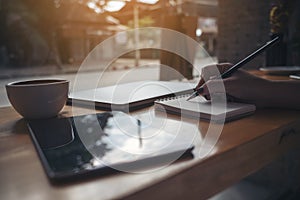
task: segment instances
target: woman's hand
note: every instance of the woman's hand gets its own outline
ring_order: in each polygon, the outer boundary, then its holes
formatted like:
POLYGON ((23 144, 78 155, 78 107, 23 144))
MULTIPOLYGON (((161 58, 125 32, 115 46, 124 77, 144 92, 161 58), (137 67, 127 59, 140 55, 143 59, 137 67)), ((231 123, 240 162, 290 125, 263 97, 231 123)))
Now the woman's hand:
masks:
POLYGON ((197 89, 203 86, 203 90, 201 94, 200 94, 208 99, 216 93, 226 93, 226 96, 229 101, 248 103, 254 104, 259 107, 264 107, 269 104, 268 99, 269 99, 268 92, 270 85, 270 81, 261 78, 253 75, 243 70, 239 70, 232 74, 232 76, 225 79, 214 79, 214 77, 221 74, 230 68, 233 65, 229 63, 222 63, 224 64, 211 65, 204 67, 202 71, 201 78, 196 88, 197 89))
POLYGON ((199 89, 203 84, 211 79, 216 76, 220 75, 226 71, 231 67, 234 66, 230 63, 220 63, 222 64, 210 65, 206 66, 203 68, 202 68, 200 81, 196 87, 196 89, 199 89))

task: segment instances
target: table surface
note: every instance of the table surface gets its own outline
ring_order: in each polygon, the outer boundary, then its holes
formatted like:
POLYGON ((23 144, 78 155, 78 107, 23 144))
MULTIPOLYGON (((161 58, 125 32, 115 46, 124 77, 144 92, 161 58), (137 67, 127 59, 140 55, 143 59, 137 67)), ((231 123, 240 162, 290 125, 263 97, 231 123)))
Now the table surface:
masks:
MULTIPOLYGON (((52 185, 47 178, 28 132, 25 120, 10 107, 0 108, 0 175, 1 179, 0 186, 0 199, 85 199, 114 199, 118 198, 135 199, 151 199, 158 198, 175 199, 190 198, 205 199, 233 184, 256 171, 293 148, 298 147, 300 140, 300 111, 277 109, 259 109, 253 115, 221 125, 190 119, 182 119, 177 116, 169 116, 155 115, 156 120, 165 121, 167 131, 183 137, 192 133, 194 136, 193 141, 195 145, 194 158, 172 164, 163 168, 150 170, 140 173, 123 173, 102 177, 96 177, 78 182, 62 185, 52 185), (215 146, 212 142, 213 149, 203 157, 202 150, 210 150, 210 145, 201 145, 208 134, 211 138, 219 136, 210 134, 217 132, 221 130, 220 135, 215 146)), ((87 114, 95 111, 84 108, 65 107, 61 114, 65 116, 87 114)), ((130 114, 135 117, 150 120, 154 113, 153 106, 130 114)))
MULTIPOLYGON (((59 186, 51 185, 46 176, 27 130, 25 120, 18 115, 11 107, 0 108, 1 113, 0 120, 0 171, 1 175, 0 199, 7 199, 108 199, 125 197, 129 199, 151 199, 156 197, 175 198, 189 197, 206 198, 222 190, 246 176, 254 172, 284 153, 297 144, 295 138, 299 135, 290 133, 300 132, 300 111, 269 109, 257 110, 254 115, 225 124, 219 139, 211 152, 204 158, 198 154, 201 143, 209 127, 213 129, 221 125, 204 122, 199 123, 195 120, 182 120, 177 117, 169 116, 167 123, 180 124, 182 130, 195 131, 196 135, 194 142, 196 146, 195 152, 195 158, 175 163, 161 169, 138 174, 124 173, 103 177, 97 177, 83 181, 59 186)), ((151 107, 131 114, 136 117, 142 117, 152 112, 153 108, 151 107)), ((75 115, 90 113, 89 109, 77 108, 75 115)), ((62 115, 72 115, 72 107, 66 106, 62 115)), ((185 132, 179 133, 184 136, 185 132)))

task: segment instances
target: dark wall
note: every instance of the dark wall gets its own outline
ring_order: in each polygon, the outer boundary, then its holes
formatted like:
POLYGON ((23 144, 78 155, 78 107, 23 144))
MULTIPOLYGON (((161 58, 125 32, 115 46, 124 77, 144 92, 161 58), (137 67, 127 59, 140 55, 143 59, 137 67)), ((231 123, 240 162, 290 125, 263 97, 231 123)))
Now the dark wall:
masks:
MULTIPOLYGON (((218 34, 217 55, 220 62, 228 62, 235 63, 269 40, 269 32, 270 28, 269 21, 269 15, 271 0, 219 0, 218 25, 218 34)), ((247 64, 246 68, 257 68, 265 65, 265 55, 263 54, 247 64)))

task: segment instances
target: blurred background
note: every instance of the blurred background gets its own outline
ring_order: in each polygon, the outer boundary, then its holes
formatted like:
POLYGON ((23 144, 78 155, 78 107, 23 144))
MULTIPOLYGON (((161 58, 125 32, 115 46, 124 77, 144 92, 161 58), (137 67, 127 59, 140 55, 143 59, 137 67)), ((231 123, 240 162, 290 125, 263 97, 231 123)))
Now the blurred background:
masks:
POLYGON ((198 75, 192 69, 194 64, 205 63, 206 57, 211 57, 216 62, 235 62, 242 58, 274 36, 279 35, 284 38, 282 42, 270 51, 260 56, 247 65, 250 69, 266 66, 299 65, 300 40, 299 9, 299 1, 293 0, 268 0, 264 1, 254 0, 120 0, 5 0, 0 0, 0 67, 1 73, 0 77, 5 78, 16 76, 40 74, 75 72, 92 49, 107 38, 116 34, 133 28, 152 27, 163 27, 178 31, 196 40, 205 51, 195 50, 192 55, 196 61, 192 63, 188 63, 177 55, 159 50, 163 37, 159 31, 145 32, 140 33, 138 38, 132 34, 119 34, 111 44, 111 48, 98 55, 100 59, 109 60, 115 48, 129 49, 138 42, 149 48, 127 53, 115 61, 119 65, 115 64, 112 68, 137 66, 140 62, 149 61, 171 66, 184 75, 188 80, 198 75), (170 58, 176 58, 177 62, 169 62, 170 58))

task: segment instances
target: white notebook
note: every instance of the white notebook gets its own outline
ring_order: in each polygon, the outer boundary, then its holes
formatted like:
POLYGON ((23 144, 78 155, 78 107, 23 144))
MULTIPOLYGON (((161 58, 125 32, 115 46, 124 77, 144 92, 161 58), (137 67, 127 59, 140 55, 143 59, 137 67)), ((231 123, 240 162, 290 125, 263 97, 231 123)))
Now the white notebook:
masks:
POLYGON ((172 114, 180 115, 188 117, 196 118, 218 122, 226 121, 225 122, 234 120, 252 114, 256 109, 255 105, 249 104, 229 102, 222 104, 214 104, 212 105, 211 101, 207 101, 202 97, 197 97, 189 101, 186 100, 188 96, 184 95, 186 96, 181 96, 172 98, 168 98, 162 99, 155 101, 155 110, 165 112, 172 114))

